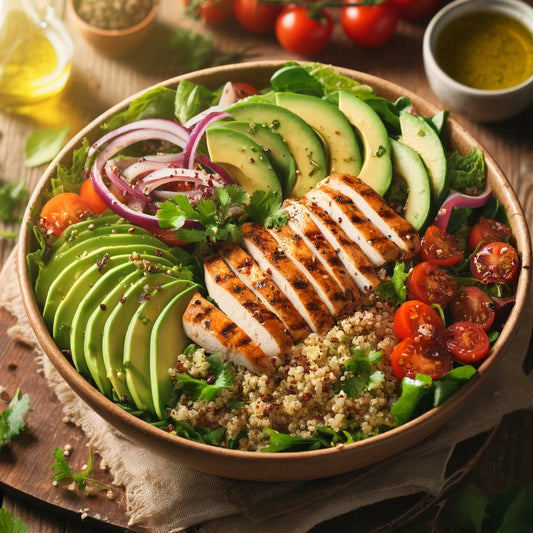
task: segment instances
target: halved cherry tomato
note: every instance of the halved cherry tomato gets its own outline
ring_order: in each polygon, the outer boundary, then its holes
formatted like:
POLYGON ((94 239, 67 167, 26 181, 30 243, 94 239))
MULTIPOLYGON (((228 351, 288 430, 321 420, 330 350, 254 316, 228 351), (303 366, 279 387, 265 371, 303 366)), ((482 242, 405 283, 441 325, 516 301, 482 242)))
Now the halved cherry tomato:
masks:
POLYGON ((477 223, 473 225, 469 232, 468 241, 468 248, 473 251, 480 245, 498 241, 509 242, 512 237, 511 229, 506 224, 490 218, 480 217, 477 223))
POLYGON ((423 302, 418 300, 408 300, 401 305, 395 313, 393 321, 394 330, 398 339, 403 339, 408 337, 419 338, 426 340, 437 339, 443 334, 445 327, 442 319, 435 309, 423 302))
MULTIPOLYGON (((370 5, 352 6, 341 9, 341 24, 344 31, 348 38, 360 46, 371 48, 380 46, 389 41, 395 31, 399 19, 398 10, 395 4, 390 0, 384 0, 383 2, 370 5)), ((344 0, 345 2, 350 1, 352 4, 352 0, 344 0)))
POLYGON ((228 104, 236 102, 241 99, 251 95, 258 94, 258 90, 253 86, 247 83, 243 82, 226 82, 223 88, 222 93, 219 100, 220 105, 224 104, 228 104))
POLYGON ((391 355, 391 365, 397 379, 400 380, 404 377, 415 378, 418 373, 424 374, 434 379, 439 378, 452 369, 452 360, 451 356, 445 348, 435 341, 425 341, 409 337, 402 340, 394 349, 391 355))
POLYGON ((474 323, 479 326, 485 331, 489 331, 494 322, 496 306, 492 299, 481 289, 475 286, 464 286, 459 288, 456 298, 450 302, 449 309, 454 321, 468 321, 474 323))
POLYGON ((432 225, 427 228, 421 241, 421 247, 420 254, 422 259, 436 265, 452 266, 462 259, 463 253, 455 237, 444 230, 435 225, 432 225))
POLYGON ((265 2, 258 0, 234 0, 233 5, 233 13, 236 19, 241 26, 251 33, 260 34, 268 33, 274 31, 277 18, 281 10, 281 6, 277 4, 265 2))
POLYGON ((108 208, 107 204, 101 198, 94 188, 91 179, 86 179, 82 184, 80 192, 80 196, 83 201, 89 206, 91 210, 98 214, 100 214, 107 210, 108 208))
POLYGON ((473 276, 477 279, 485 283, 510 283, 516 280, 520 266, 520 262, 518 254, 515 248, 510 244, 503 242, 492 242, 481 247, 478 251, 472 258, 470 262, 470 269, 473 276))
POLYGON ((422 301, 430 305, 435 304, 442 305, 446 305, 453 300, 457 292, 457 285, 452 275, 448 272, 437 265, 424 261, 415 266, 407 278, 406 282, 408 298, 422 301))
POLYGON ((476 363, 482 360, 488 355, 490 348, 490 343, 487 334, 482 328, 477 325, 467 321, 462 321, 454 323, 447 328, 444 334, 444 339, 448 351, 455 360, 467 364, 476 363))
POLYGON ((414 21, 421 20, 430 16, 438 10, 441 4, 441 0, 393 0, 394 4, 398 7, 399 14, 402 19, 414 21))
POLYGON ((281 46, 288 51, 304 57, 310 57, 322 51, 330 41, 333 31, 334 23, 332 17, 328 14, 326 10, 320 10, 315 16, 311 16, 311 10, 305 6, 297 5, 290 5, 283 9, 276 22, 276 37, 281 46))
POLYGON ((95 214, 87 204, 76 193, 60 193, 49 200, 43 207, 41 211, 39 224, 44 227, 47 233, 60 236, 67 227, 88 217, 95 214))

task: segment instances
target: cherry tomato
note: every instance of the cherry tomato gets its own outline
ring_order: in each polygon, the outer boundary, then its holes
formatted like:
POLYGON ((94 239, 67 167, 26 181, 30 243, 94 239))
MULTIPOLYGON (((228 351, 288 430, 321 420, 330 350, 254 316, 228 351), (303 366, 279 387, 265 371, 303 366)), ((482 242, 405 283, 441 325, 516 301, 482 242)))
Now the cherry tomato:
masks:
POLYGON ((190 7, 188 12, 197 18, 199 18, 208 25, 215 25, 220 24, 229 19, 232 13, 233 0, 206 0, 189 2, 189 0, 185 0, 185 5, 190 7))
POLYGON ((475 324, 467 321, 462 321, 454 323, 447 328, 444 334, 444 339, 448 351, 454 359, 465 364, 476 363, 482 360, 488 355, 490 348, 490 343, 487 334, 482 328, 475 324))
POLYGON ((470 269, 473 276, 477 279, 485 283, 505 283, 514 282, 517 278, 520 265, 518 254, 515 248, 510 244, 503 242, 492 242, 481 247, 478 251, 472 258, 470 262, 470 269))
POLYGON ((219 104, 228 104, 233 103, 241 99, 251 95, 258 94, 258 90, 253 86, 247 83, 241 82, 227 82, 224 86, 221 96, 219 100, 219 104))
POLYGON ((420 338, 424 340, 438 339, 444 332, 444 324, 442 319, 435 309, 423 302, 418 300, 408 300, 401 305, 397 310, 394 316, 393 323, 395 333, 398 338, 403 339, 407 337, 420 338))
POLYGON ((415 378, 418 373, 424 374, 434 379, 439 378, 452 369, 452 359, 447 350, 438 343, 433 341, 426 341, 407 337, 400 342, 394 349, 391 355, 391 365, 397 379, 400 380, 404 377, 415 378))
POLYGON ((277 4, 269 3, 258 0, 234 0, 233 5, 233 14, 240 25, 251 33, 260 34, 268 33, 274 31, 276 24, 276 20, 281 10, 281 6, 277 4))
POLYGON ((459 288, 456 298, 450 302, 449 307, 450 312, 454 321, 468 321, 474 323, 480 327, 485 331, 489 331, 494 322, 496 306, 492 299, 478 287, 474 286, 466 286, 459 288))
POLYGON ((332 35, 334 24, 333 20, 329 14, 324 10, 320 10, 315 19, 310 16, 310 11, 306 6, 290 5, 282 11, 277 20, 275 29, 278 42, 288 51, 304 57, 310 57, 322 51, 330 41, 332 35))
POLYGON ((80 197, 90 209, 94 212, 98 214, 102 213, 108 209, 107 205, 95 190, 93 185, 91 179, 86 179, 82 184, 80 192, 80 197))
POLYGON ((509 241, 512 237, 511 229, 505 224, 490 218, 480 217, 478 221, 470 230, 468 238, 468 248, 473 251, 482 244, 499 241, 509 241))
POLYGON ((352 41, 361 46, 370 48, 381 46, 390 40, 395 31, 399 19, 398 10, 395 4, 390 0, 385 0, 378 4, 346 7, 341 10, 341 24, 345 33, 352 41))
POLYGON ((441 0, 392 0, 397 7, 401 18, 407 20, 415 21, 424 19, 435 13, 439 8, 441 4, 441 0))
POLYGON ((416 265, 412 270, 406 280, 407 292, 409 299, 420 300, 428 304, 446 305, 453 300, 457 292, 457 285, 452 275, 448 272, 437 265, 425 261, 416 265))
POLYGON ((422 259, 436 265, 452 266, 461 260, 463 256, 462 251, 455 237, 437 226, 431 225, 426 230, 421 242, 421 249, 420 254, 422 259))
POLYGON ((51 198, 43 207, 40 214, 40 225, 45 228, 48 234, 52 234, 59 237, 67 227, 88 217, 95 214, 87 204, 76 193, 61 193, 51 198))

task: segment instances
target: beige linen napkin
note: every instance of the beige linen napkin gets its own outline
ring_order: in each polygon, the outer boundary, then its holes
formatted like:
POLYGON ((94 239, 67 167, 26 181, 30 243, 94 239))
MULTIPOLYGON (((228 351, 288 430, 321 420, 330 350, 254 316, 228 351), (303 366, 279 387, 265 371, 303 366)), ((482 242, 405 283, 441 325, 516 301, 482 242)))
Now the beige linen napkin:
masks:
MULTIPOLYGON (((289 483, 263 483, 231 480, 189 470, 177 463, 161 457, 123 435, 90 409, 69 387, 46 358, 42 358, 43 369, 50 385, 63 405, 66 417, 79 426, 115 477, 115 483, 125 487, 127 510, 131 525, 143 526, 155 533, 170 533, 195 525, 203 532, 269 533, 273 531, 304 532, 323 521, 358 508, 392 498, 419 493, 438 495, 447 484, 446 465, 457 443, 495 427, 503 415, 519 409, 533 408, 533 375, 526 376, 521 368, 531 331, 532 313, 529 309, 521 319, 517 334, 507 355, 476 392, 465 410, 429 438, 409 450, 376 465, 359 471, 320 480, 289 483)), ((17 324, 9 331, 13 337, 32 346, 41 353, 24 311, 14 270, 12 254, 0 276, 0 305, 18 318, 17 324)))

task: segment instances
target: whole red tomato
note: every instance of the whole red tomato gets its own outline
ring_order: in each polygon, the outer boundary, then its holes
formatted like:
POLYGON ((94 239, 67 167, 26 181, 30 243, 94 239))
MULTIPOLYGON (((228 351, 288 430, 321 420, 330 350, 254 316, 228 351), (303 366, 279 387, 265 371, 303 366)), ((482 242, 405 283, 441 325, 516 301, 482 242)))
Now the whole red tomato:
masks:
POLYGON ((323 9, 315 14, 306 6, 291 5, 287 7, 282 11, 277 20, 275 29, 278 42, 288 51, 304 57, 310 57, 322 51, 330 41, 332 34, 334 25, 333 20, 329 14, 323 9))
POLYGON ((281 5, 256 0, 233 0, 233 14, 240 25, 251 33, 260 34, 268 33, 274 31, 276 20, 281 10, 281 5))
POLYGON ((232 8, 233 0, 185 0, 185 4, 187 7, 187 11, 196 18, 199 18, 208 25, 215 25, 220 24, 229 19, 232 13, 232 8))
POLYGON ((402 19, 414 21, 424 19, 435 13, 439 8, 441 4, 441 0, 393 0, 394 4, 397 6, 399 14, 402 19))
POLYGON ((352 41, 361 46, 370 48, 381 46, 390 40, 395 31, 399 18, 398 10, 395 4, 390 0, 384 0, 382 3, 369 5, 353 6, 343 8, 341 12, 341 24, 345 33, 352 41))

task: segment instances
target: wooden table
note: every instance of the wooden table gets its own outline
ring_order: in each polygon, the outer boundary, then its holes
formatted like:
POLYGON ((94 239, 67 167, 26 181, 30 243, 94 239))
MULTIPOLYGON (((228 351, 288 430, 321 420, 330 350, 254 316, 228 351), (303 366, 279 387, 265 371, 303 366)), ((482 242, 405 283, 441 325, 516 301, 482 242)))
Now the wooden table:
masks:
MULTIPOLYGON (((169 77, 182 73, 183 66, 170 62, 165 43, 170 31, 185 26, 204 31, 201 23, 184 19, 179 0, 160 0, 157 28, 139 50, 119 59, 110 58, 93 51, 82 38, 71 31, 75 46, 71 78, 62 95, 37 106, 29 113, 21 115, 0 114, 0 178, 5 181, 25 176, 28 190, 35 185, 44 168, 26 169, 23 164, 23 150, 26 139, 35 128, 57 128, 69 123, 71 135, 103 111, 129 95, 169 77)), ((26 456, 15 455, 9 458, 9 475, 0 479, 0 488, 3 492, 3 505, 29 525, 29 531, 69 532, 92 531, 103 528, 102 523, 83 524, 78 511, 84 507, 84 502, 75 501, 63 492, 50 493, 50 486, 39 491, 37 485, 47 479, 51 455, 45 457, 35 456, 34 443, 25 441, 26 456), (18 476, 36 480, 34 490, 13 490, 18 476), (45 491, 48 497, 38 498, 45 491)), ((337 26, 333 41, 326 50, 313 59, 370 73, 397 83, 438 104, 438 100, 429 87, 423 71, 421 44, 425 24, 401 23, 393 39, 383 48, 367 50, 351 45, 337 26)), ((457 463, 466 466, 479 447, 486 446, 480 459, 470 470, 467 478, 491 495, 516 482, 533 482, 533 465, 531 450, 533 431, 533 413, 519 412, 506 417, 501 426, 489 439, 485 436, 473 440, 458 454, 457 463)), ((480 125, 469 122, 465 117, 452 113, 453 117, 466 127, 486 150, 492 154, 514 186, 531 223, 533 219, 533 150, 530 125, 533 114, 530 108, 526 113, 510 121, 492 125, 480 125)), ((440 506, 432 505, 416 518, 417 509, 422 511, 428 502, 412 498, 397 501, 369 510, 369 514, 380 514, 382 531, 430 531, 440 506), (400 515, 404 508, 413 519, 406 527, 390 523, 391 518, 400 515)), ((245 50, 254 53, 256 58, 275 58, 298 59, 285 53, 276 43, 274 37, 249 35, 231 23, 211 31, 215 44, 224 51, 245 50)), ((55 445, 63 445, 69 440, 78 449, 84 446, 84 435, 74 427, 43 427, 36 439, 41 446, 45 442, 51 451, 55 445)), ((1 386, 7 362, 24 356, 24 348, 13 344, 4 334, 11 319, 4 311, 0 315, 0 354, 4 356, 0 370, 1 386)), ((123 529, 126 525, 123 494, 118 490, 118 498, 112 505, 102 504, 111 523, 123 529)), ((316 531, 349 531, 353 520, 361 520, 361 515, 348 514, 317 527, 316 531)), ((60 409, 52 394, 39 386, 35 381, 40 392, 32 420, 37 423, 40 409, 60 409)), ((0 265, 4 262, 15 244, 14 240, 0 239, 0 265)), ((436 531, 450 531, 441 513, 436 531)), ((59 15, 64 16, 64 0, 54 0, 59 15)), ((10 367, 8 379, 18 380, 14 367, 10 367)), ((16 226, 3 225, 3 230, 14 231, 16 226)), ((369 521, 368 532, 376 525, 369 521)))

